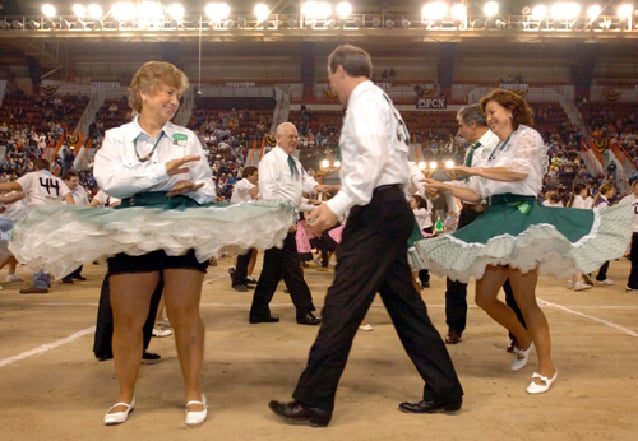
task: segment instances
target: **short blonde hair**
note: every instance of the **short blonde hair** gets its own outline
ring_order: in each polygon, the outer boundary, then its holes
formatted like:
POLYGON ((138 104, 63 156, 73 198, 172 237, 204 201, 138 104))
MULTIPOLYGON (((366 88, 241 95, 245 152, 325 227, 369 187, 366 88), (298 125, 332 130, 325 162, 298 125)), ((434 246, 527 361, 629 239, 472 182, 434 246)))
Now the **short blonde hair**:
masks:
POLYGON ((180 95, 188 87, 189 81, 185 73, 174 65, 170 63, 162 61, 148 61, 141 66, 136 72, 129 86, 129 106, 137 112, 141 112, 142 108, 142 100, 140 96, 140 91, 147 92, 153 92, 161 83, 179 90, 180 95))

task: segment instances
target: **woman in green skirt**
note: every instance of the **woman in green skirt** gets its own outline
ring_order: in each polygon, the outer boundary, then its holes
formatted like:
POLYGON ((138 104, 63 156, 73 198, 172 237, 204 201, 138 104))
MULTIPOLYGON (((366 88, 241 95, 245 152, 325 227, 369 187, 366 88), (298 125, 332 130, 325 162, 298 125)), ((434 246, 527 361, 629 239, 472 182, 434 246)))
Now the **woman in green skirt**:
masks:
POLYGON ((547 148, 540 134, 531 127, 533 120, 530 107, 520 96, 510 90, 496 89, 481 99, 480 104, 489 125, 500 141, 491 153, 484 167, 456 167, 452 170, 459 176, 478 176, 474 188, 452 186, 429 178, 424 179, 430 189, 446 192, 469 202, 487 201, 486 211, 478 220, 456 232, 419 242, 417 248, 429 268, 461 281, 476 277, 476 302, 485 312, 515 335, 521 348, 516 354, 511 368, 516 371, 526 365, 531 351, 535 346, 539 365, 527 390, 531 395, 547 392, 557 377, 557 369, 552 359, 549 327, 545 315, 537 304, 535 292, 539 273, 549 272, 563 278, 579 271, 590 272, 605 261, 622 255, 627 246, 631 232, 631 216, 628 210, 618 207, 599 212, 584 210, 545 207, 536 202, 548 162, 547 148), (508 277, 528 327, 527 331, 522 327, 514 312, 497 297, 500 288, 508 277))

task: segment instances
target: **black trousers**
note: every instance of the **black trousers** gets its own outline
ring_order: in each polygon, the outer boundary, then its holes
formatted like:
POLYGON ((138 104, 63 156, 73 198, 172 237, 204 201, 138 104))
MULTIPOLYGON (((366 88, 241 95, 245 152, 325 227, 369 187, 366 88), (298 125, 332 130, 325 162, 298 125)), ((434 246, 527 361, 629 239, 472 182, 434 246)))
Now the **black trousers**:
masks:
POLYGON ((236 261, 235 271, 232 282, 232 286, 243 284, 245 283, 248 275, 248 269, 251 257, 253 250, 249 249, 246 253, 238 255, 237 254, 236 261))
POLYGON ((628 279, 627 287, 634 289, 638 289, 638 233, 634 232, 632 236, 632 240, 631 244, 630 253, 631 266, 630 273, 628 279))
MULTIPOLYGON (((446 321, 449 331, 461 333, 465 330, 467 317, 467 284, 452 280, 447 278, 447 289, 445 295, 445 303, 446 321)), ((522 313, 514 297, 513 292, 508 279, 503 286, 507 305, 515 312, 520 322, 526 327, 522 313)), ((482 214, 464 206, 461 211, 459 218, 459 228, 467 226, 482 214)), ((510 332, 510 338, 514 337, 510 332)))
POLYGON ((407 262, 407 241, 414 223, 414 217, 401 189, 395 185, 376 189, 369 205, 355 207, 351 210, 343 235, 343 239, 337 250, 337 263, 335 279, 326 296, 322 316, 322 323, 315 341, 311 348, 307 365, 300 378, 293 395, 296 400, 313 407, 332 410, 338 383, 346 364, 354 336, 377 292, 379 292, 404 348, 428 387, 437 397, 454 398, 462 395, 462 389, 447 350, 438 332, 429 319, 425 304, 412 284, 411 271, 407 262))
POLYGON ((301 266, 301 262, 296 245, 295 232, 289 232, 284 241, 282 248, 272 248, 264 252, 262 271, 255 289, 249 315, 256 318, 270 316, 269 305, 277 288, 279 280, 283 278, 296 310, 296 315, 299 319, 315 309, 309 288, 305 281, 301 266))
POLYGON ((607 272, 609 268, 610 264, 610 261, 605 261, 599 269, 597 274, 596 277, 596 281, 603 281, 607 279, 607 272))
MULTIPOLYGON (((107 274, 104 278, 101 288, 101 294, 97 313, 96 330, 94 336, 93 351, 96 358, 113 358, 112 348, 113 320, 110 298, 109 275, 107 274)), ((145 351, 147 350, 150 342, 159 304, 164 286, 163 281, 160 279, 151 299, 148 315, 143 327, 143 346, 145 351)))

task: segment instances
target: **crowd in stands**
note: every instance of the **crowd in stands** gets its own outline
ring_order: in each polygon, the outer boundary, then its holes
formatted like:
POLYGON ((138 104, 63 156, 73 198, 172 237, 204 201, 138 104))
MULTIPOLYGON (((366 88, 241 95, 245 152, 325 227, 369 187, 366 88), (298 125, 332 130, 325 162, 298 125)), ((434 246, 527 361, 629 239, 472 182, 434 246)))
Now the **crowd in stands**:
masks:
MULTIPOLYGON (((574 184, 581 183, 588 185, 593 195, 604 181, 617 184, 618 175, 615 162, 609 162, 606 174, 591 174, 582 159, 582 148, 587 145, 595 149, 617 145, 638 167, 638 108, 630 106, 603 106, 597 109, 589 105, 586 121, 592 129, 589 140, 571 124, 561 107, 554 102, 541 105, 534 105, 534 116, 537 128, 546 139, 550 161, 544 183, 547 190, 557 191, 565 203, 574 184)), ((18 90, 6 95, 0 109, 0 181, 15 178, 33 169, 33 158, 57 151, 56 157, 50 157, 55 173, 61 175, 74 168, 74 155, 77 151, 75 128, 89 100, 84 96, 42 96, 28 97, 18 90)), ((255 165, 260 155, 275 143, 269 133, 273 122, 274 100, 261 98, 238 100, 198 97, 187 126, 200 135, 221 197, 228 199, 243 167, 249 163, 255 165)), ((457 162, 461 161, 466 147, 456 136, 456 112, 440 110, 431 112, 407 111, 401 112, 412 135, 412 142, 421 146, 422 160, 429 156, 445 155, 457 162)), ((302 105, 299 111, 290 111, 288 119, 297 126, 300 136, 300 153, 315 152, 313 159, 337 151, 342 112, 329 110, 311 110, 302 105)), ((129 121, 132 115, 126 98, 106 100, 91 124, 84 145, 95 148, 100 146, 105 131, 129 121)), ((90 168, 78 171, 81 184, 93 194, 98 191, 90 168)), ((638 171, 628 176, 630 181, 638 178, 638 171)), ((624 195, 621 191, 617 191, 618 198, 624 195)))

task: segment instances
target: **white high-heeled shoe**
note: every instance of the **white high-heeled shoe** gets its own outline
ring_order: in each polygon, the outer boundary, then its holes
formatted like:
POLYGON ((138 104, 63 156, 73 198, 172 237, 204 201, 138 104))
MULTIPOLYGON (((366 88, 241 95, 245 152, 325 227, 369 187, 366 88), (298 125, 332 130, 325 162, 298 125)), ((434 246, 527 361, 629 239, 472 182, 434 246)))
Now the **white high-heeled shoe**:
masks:
POLYGON ((536 372, 533 373, 531 383, 528 385, 527 390, 528 394, 539 394, 547 392, 551 387, 553 383, 557 377, 558 372, 557 369, 552 378, 549 378, 540 374, 536 372), (540 379, 545 384, 538 384, 534 381, 536 378, 540 379))
POLYGON ((528 348, 529 349, 523 350, 519 349, 516 353, 514 360, 511 367, 512 371, 516 371, 521 369, 528 364, 529 356, 534 346, 533 341, 528 348))
POLYGON ((200 425, 206 421, 207 417, 207 401, 206 396, 202 394, 202 400, 191 400, 186 403, 186 411, 185 424, 190 427, 194 427, 200 425), (189 411, 188 408, 189 405, 203 405, 203 411, 189 411))
POLYGON ((104 417, 103 421, 105 425, 109 426, 116 425, 126 422, 130 414, 134 411, 135 405, 135 398, 133 398, 130 403, 120 402, 116 403, 109 409, 104 417), (110 413, 111 410, 120 406, 124 406, 125 410, 123 411, 110 413))

